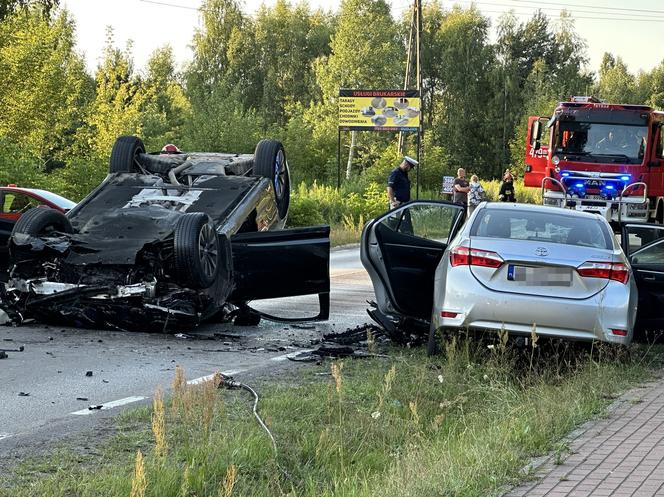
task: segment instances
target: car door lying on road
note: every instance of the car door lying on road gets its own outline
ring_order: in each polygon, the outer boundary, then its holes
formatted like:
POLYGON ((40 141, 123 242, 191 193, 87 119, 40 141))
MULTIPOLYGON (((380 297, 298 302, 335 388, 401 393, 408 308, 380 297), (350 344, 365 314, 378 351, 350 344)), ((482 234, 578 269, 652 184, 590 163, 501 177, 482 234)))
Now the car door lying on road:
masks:
POLYGON ((664 280, 664 226, 652 224, 627 224, 622 226, 621 240, 624 252, 628 256, 637 285, 639 294, 637 320, 636 328, 640 331, 649 330, 657 331, 664 328, 664 280))
POLYGON ((368 312, 389 331, 397 331, 404 318, 410 320, 412 326, 428 327, 433 301, 434 272, 451 238, 455 235, 465 216, 464 207, 457 204, 439 201, 415 201, 404 205, 377 218, 367 224, 362 234, 361 259, 371 278, 377 299, 377 308, 368 312))

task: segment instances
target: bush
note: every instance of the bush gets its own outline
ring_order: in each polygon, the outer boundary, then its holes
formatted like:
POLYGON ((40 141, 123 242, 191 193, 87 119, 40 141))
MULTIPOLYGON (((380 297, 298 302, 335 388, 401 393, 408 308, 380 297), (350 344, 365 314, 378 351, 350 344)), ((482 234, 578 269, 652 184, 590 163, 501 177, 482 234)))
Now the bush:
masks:
POLYGON ((385 191, 376 183, 371 183, 363 190, 357 192, 356 185, 352 184, 347 188, 338 189, 330 186, 319 185, 315 182, 311 185, 302 182, 292 193, 291 208, 288 222, 289 226, 302 226, 325 223, 330 225, 347 224, 361 224, 362 220, 373 218, 388 209, 385 191))
POLYGON ((315 200, 311 198, 292 195, 291 200, 288 217, 288 225, 293 227, 306 226, 321 224, 325 224, 325 221, 321 213, 315 200))

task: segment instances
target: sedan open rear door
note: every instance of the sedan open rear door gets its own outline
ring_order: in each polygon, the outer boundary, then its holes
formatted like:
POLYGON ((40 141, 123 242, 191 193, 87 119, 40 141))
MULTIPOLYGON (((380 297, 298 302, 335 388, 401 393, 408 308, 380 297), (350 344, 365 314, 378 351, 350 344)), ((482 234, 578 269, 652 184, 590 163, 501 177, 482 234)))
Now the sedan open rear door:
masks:
MULTIPOLYGON (((320 309, 318 316, 307 318, 320 320, 329 318, 329 301, 330 283, 329 270, 330 248, 330 226, 315 226, 302 228, 236 234, 231 238, 235 287, 228 301, 235 303, 241 303, 253 300, 269 299, 314 294, 319 295, 320 309)), ((290 321, 284 317, 281 321, 290 321)))
POLYGON ((648 330, 658 331, 664 329, 664 226, 659 224, 652 224, 634 223, 621 226, 621 240, 623 249, 631 264, 639 295, 636 328, 641 331, 648 330))
POLYGON ((369 311, 370 315, 391 333, 407 324, 428 327, 433 301, 434 273, 450 241, 457 233, 465 218, 465 209, 462 205, 439 201, 413 201, 386 213, 369 222, 363 230, 361 241, 361 259, 371 278, 376 296, 376 309, 369 311))

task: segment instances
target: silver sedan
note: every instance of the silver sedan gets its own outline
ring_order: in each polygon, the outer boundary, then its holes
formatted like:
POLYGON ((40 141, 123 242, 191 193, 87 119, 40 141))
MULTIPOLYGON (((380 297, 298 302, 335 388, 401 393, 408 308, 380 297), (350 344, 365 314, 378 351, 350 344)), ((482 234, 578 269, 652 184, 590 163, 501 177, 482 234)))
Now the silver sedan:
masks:
POLYGON ((432 342, 437 329, 459 328, 486 331, 504 330, 511 334, 529 336, 535 328, 538 336, 556 337, 584 341, 596 340, 620 344, 630 344, 636 319, 638 292, 629 261, 616 241, 609 225, 601 216, 557 208, 522 204, 482 203, 464 225, 464 212, 458 205, 442 202, 412 202, 367 224, 362 239, 362 260, 373 281, 377 302, 370 314, 385 327, 394 332, 427 328, 432 342))

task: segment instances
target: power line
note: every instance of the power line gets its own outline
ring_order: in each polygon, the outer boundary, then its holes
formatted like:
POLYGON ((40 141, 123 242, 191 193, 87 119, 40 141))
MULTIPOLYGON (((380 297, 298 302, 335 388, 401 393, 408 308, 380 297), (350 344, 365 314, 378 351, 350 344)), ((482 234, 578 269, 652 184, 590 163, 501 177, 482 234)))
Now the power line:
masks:
POLYGON ((155 0, 139 0, 140 2, 158 5, 163 6, 183 9, 196 11, 200 11, 202 9, 198 7, 193 7, 165 2, 163 2, 155 0))
POLYGON ((579 4, 558 2, 552 2, 528 0, 511 0, 520 3, 526 3, 538 5, 546 5, 561 6, 576 7, 589 8, 597 10, 619 11, 628 12, 650 13, 663 14, 664 16, 664 11, 662 10, 637 9, 631 8, 607 7, 583 4, 579 4))
MULTIPOLYGON (((512 8, 509 10, 496 10, 480 9, 480 12, 485 13, 504 14, 512 12, 516 15, 524 16, 525 15, 531 16, 538 10, 542 12, 545 17, 556 19, 558 16, 547 14, 541 9, 533 7, 535 10, 528 12, 516 12, 511 5, 499 4, 483 2, 479 2, 471 0, 457 0, 454 4, 464 4, 475 5, 482 4, 496 6, 507 6, 512 8)), ((664 22, 664 18, 660 17, 634 16, 628 17, 610 17, 592 16, 574 15, 570 17, 573 21, 575 19, 594 20, 601 20, 633 22, 664 22)), ((605 13, 604 15, 609 15, 609 13, 605 13)))
MULTIPOLYGON (((467 3, 492 6, 514 8, 520 6, 509 4, 484 1, 468 1, 464 3, 467 3)), ((615 17, 615 19, 620 20, 629 16, 628 18, 644 18, 653 19, 653 16, 645 16, 633 15, 615 12, 604 12, 599 15, 624 16, 622 17, 615 17)), ((565 8, 558 9, 558 8, 551 7, 539 10, 564 10, 571 13, 578 13, 595 14, 595 10, 584 10, 574 7, 572 11, 565 8)), ((605 19, 614 19, 612 17, 605 19)), ((664 18, 654 18, 657 19, 664 19, 664 18)), ((528 8, 526 5, 522 7, 528 8)), ((664 15, 664 11, 660 12, 664 15)), ((516 1, 518 0, 511 0, 516 1)))

